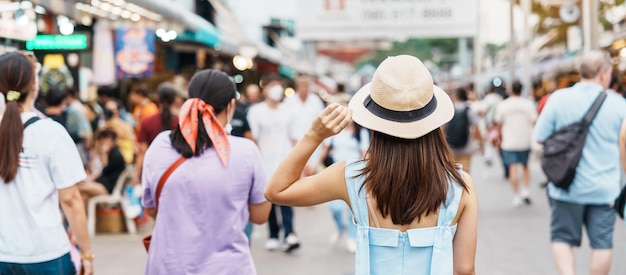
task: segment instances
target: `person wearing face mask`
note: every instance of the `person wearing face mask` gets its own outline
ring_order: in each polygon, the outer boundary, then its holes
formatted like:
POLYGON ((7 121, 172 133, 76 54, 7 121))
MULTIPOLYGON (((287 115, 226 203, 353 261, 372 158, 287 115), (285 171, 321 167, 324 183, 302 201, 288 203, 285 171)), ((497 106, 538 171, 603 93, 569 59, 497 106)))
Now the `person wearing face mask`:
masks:
MULTIPOLYGON (((291 135, 295 120, 294 120, 289 108, 281 102, 284 94, 283 82, 281 76, 274 74, 268 74, 261 79, 262 89, 265 100, 250 107, 247 117, 250 127, 252 135, 260 150, 264 161, 265 172, 268 176, 273 174, 282 160, 289 152, 297 139, 291 135)), ((281 247, 281 243, 279 240, 280 227, 277 218, 277 208, 280 209, 282 219, 283 237, 282 250, 286 252, 290 252, 298 248, 300 244, 293 227, 293 209, 288 206, 281 206, 273 205, 270 213, 269 222, 269 238, 265 245, 266 249, 272 251, 281 247)))
POLYGON ((155 226, 149 248, 145 274, 256 274, 244 228, 248 221, 258 224, 266 222, 271 206, 265 199, 263 193, 266 181, 261 154, 253 142, 248 139, 228 135, 223 127, 232 120, 235 109, 236 88, 232 79, 225 73, 210 69, 197 72, 189 83, 189 98, 184 102, 178 115, 179 123, 174 129, 161 132, 152 142, 146 151, 141 179, 143 189, 142 204, 149 215, 155 217, 155 226))

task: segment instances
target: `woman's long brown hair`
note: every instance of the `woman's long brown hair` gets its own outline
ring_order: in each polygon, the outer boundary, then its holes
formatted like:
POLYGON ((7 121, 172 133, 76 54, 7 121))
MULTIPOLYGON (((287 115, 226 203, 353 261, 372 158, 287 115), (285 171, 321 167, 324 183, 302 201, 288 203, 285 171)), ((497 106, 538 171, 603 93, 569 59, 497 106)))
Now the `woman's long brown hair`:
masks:
POLYGON ((35 77, 35 64, 30 58, 21 53, 14 52, 0 56, 0 92, 4 94, 5 101, 8 91, 16 91, 20 93, 20 98, 16 101, 7 101, 5 110, 0 125, 0 176, 3 180, 7 184, 13 180, 17 174, 19 163, 19 155, 22 149, 23 135, 23 124, 21 120, 20 109, 20 105, 24 103, 28 94, 33 88, 35 77))
POLYGON ((455 166, 450 154, 443 132, 440 128, 417 139, 410 140, 393 137, 373 130, 365 168, 361 171, 361 175, 365 175, 365 180, 361 190, 365 185, 367 192, 376 199, 378 209, 384 218, 389 214, 394 224, 403 225, 409 224, 425 215, 436 213, 441 204, 446 201, 448 189, 448 183, 450 179, 456 181, 467 191, 467 186, 455 166))

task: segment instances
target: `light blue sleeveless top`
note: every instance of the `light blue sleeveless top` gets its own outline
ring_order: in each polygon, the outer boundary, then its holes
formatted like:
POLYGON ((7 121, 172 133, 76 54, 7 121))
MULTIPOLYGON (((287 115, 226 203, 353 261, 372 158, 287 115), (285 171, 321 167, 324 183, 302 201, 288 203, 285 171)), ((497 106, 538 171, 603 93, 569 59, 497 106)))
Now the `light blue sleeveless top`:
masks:
POLYGON ((377 228, 369 226, 369 219, 365 188, 359 191, 365 179, 365 176, 356 177, 365 166, 365 161, 348 161, 345 168, 345 177, 350 200, 357 228, 356 239, 357 243, 355 267, 355 274, 359 275, 380 274, 427 274, 442 275, 453 274, 453 239, 458 225, 449 226, 456 215, 463 191, 462 186, 450 179, 446 204, 442 203, 439 209, 437 227, 410 229, 404 232, 394 229, 377 228))

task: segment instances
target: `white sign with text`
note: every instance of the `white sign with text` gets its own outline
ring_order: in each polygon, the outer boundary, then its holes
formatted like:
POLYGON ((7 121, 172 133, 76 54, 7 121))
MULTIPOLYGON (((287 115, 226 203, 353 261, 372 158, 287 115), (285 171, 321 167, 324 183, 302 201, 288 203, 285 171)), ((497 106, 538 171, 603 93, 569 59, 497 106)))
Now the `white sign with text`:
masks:
POLYGON ((436 38, 451 37, 474 37, 478 30, 478 6, 477 0, 298 0, 296 23, 298 37, 304 40, 324 41, 329 40, 365 40, 388 39, 402 39, 412 37, 436 38))

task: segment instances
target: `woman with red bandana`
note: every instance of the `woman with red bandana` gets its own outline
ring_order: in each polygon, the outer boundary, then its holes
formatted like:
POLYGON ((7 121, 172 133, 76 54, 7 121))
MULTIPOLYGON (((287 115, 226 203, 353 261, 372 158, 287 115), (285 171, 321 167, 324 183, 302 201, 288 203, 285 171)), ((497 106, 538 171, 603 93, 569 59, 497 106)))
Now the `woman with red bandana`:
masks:
POLYGON ((235 109, 236 88, 234 83, 226 73, 213 70, 206 70, 196 73, 189 83, 189 98, 181 108, 178 126, 171 131, 164 131, 157 136, 147 150, 143 165, 142 184, 144 189, 142 203, 150 215, 157 218, 149 249, 145 274, 256 274, 244 228, 249 221, 260 225, 267 221, 271 204, 265 200, 263 192, 266 182, 261 155, 255 144, 248 139, 228 135, 224 128, 232 119, 235 109), (164 182, 159 189, 160 181, 164 182))

